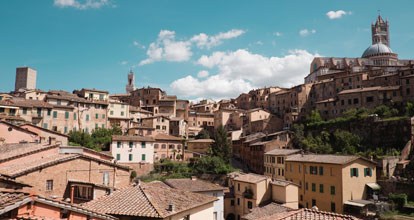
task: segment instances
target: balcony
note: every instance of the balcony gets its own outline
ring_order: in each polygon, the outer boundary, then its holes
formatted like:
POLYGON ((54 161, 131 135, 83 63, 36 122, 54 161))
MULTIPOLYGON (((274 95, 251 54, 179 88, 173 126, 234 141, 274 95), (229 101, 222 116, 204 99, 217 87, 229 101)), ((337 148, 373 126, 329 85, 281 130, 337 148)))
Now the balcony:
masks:
POLYGON ((254 194, 252 189, 246 189, 243 193, 244 198, 251 199, 253 199, 254 194))

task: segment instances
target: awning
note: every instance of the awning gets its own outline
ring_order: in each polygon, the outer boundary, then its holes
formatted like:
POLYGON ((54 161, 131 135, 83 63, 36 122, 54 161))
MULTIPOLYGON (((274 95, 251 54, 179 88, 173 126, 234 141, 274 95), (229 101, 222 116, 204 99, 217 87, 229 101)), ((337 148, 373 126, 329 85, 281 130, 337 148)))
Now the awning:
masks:
POLYGON ((367 183, 366 185, 373 190, 379 190, 382 188, 376 183, 367 183))
POLYGON ((359 203, 351 201, 347 201, 343 204, 347 205, 359 207, 364 207, 366 204, 359 203))

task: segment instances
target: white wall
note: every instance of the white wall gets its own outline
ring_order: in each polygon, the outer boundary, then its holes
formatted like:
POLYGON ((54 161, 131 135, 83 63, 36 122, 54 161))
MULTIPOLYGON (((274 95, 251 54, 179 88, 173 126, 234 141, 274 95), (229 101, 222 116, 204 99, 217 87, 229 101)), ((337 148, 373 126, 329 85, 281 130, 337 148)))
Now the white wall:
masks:
POLYGON ((213 212, 217 212, 217 220, 224 220, 224 192, 222 191, 210 191, 206 192, 202 192, 202 194, 203 194, 216 197, 220 200, 215 201, 214 204, 213 212))
POLYGON ((138 163, 140 162, 153 163, 154 155, 154 153, 153 142, 145 142, 145 148, 142 147, 142 142, 134 141, 133 142, 133 146, 134 147, 130 148, 129 143, 129 141, 121 141, 121 145, 118 149, 118 141, 112 141, 111 147, 111 151, 112 155, 118 162, 125 163, 138 163), (132 159, 130 162, 129 158, 129 154, 132 154, 132 159), (117 154, 120 154, 120 160, 117 160, 117 154), (145 161, 142 160, 142 155, 145 154, 145 161))

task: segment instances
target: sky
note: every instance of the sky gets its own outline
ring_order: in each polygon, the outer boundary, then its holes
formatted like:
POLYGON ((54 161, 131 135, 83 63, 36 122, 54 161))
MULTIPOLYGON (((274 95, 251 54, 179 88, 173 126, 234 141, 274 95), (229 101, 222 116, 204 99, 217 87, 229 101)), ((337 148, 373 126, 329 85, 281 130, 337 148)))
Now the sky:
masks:
POLYGON ((158 87, 177 97, 193 100, 204 98, 218 99, 225 98, 235 98, 241 93, 257 88, 268 86, 288 87, 302 83, 309 70, 310 63, 315 56, 360 57, 365 49, 372 43, 370 26, 379 14, 390 21, 391 48, 402 59, 414 59, 414 43, 414 29, 410 27, 413 19, 414 0, 391 1, 385 0, 311 0, 254 0, 129 0, 41 0, 37 1, 15 0, 0 2, 0 92, 13 91, 16 67, 28 66, 37 70, 37 88, 44 90, 59 89, 70 91, 83 88, 93 88, 107 90, 111 93, 125 93, 128 72, 132 70, 135 74, 135 83, 138 88, 145 86, 158 87))

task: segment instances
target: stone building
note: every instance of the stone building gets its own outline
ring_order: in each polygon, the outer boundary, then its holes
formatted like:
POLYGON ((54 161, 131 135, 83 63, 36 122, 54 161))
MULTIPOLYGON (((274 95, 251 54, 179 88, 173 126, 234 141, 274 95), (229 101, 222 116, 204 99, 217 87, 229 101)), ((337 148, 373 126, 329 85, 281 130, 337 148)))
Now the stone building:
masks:
POLYGON ((16 74, 15 87, 15 91, 19 91, 21 89, 27 90, 31 90, 36 89, 36 83, 37 71, 29 67, 19 67, 17 68, 16 69, 16 74))

